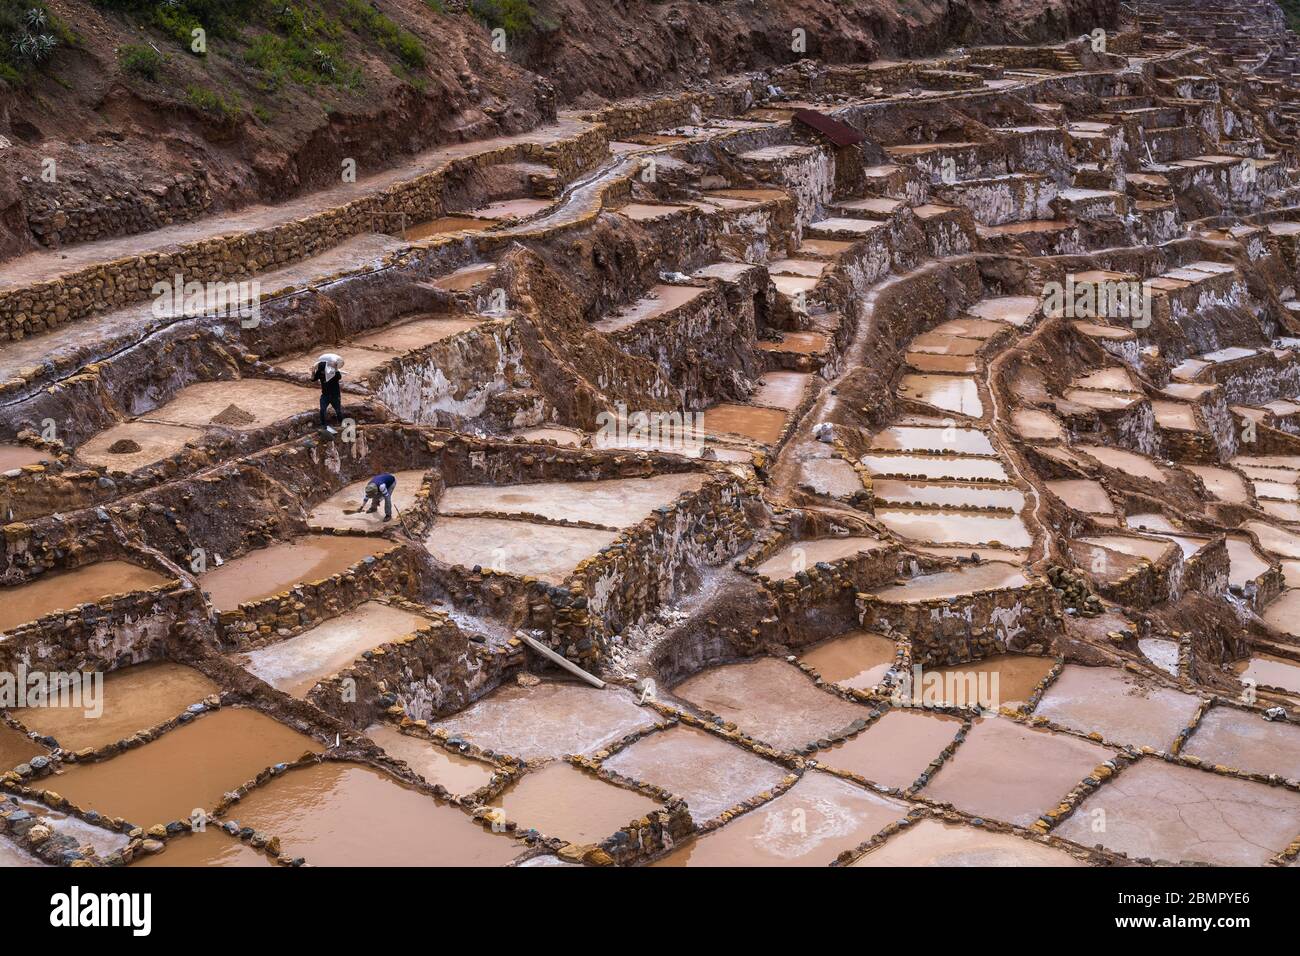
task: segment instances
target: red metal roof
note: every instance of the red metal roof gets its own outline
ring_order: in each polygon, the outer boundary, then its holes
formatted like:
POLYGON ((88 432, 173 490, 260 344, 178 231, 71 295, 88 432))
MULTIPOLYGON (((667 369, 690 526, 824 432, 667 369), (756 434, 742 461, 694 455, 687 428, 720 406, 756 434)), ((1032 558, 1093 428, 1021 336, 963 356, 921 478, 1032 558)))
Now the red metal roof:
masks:
POLYGON ((813 129, 836 146, 844 146, 857 145, 865 140, 865 135, 849 125, 817 111, 806 109, 799 109, 793 115, 793 119, 813 129))

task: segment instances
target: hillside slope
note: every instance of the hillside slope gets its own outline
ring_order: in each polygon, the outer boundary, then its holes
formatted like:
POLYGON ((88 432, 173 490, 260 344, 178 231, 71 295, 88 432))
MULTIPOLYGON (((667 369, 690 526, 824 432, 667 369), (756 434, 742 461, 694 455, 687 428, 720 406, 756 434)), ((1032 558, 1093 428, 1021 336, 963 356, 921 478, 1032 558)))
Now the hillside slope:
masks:
POLYGON ((431 145, 521 131, 553 118, 556 109, 688 84, 706 77, 813 57, 836 61, 928 53, 953 44, 1063 38, 1115 20, 1116 0, 745 0, 657 3, 639 0, 0 0, 0 259, 64 241, 135 233, 260 201, 276 201, 339 181, 349 158, 360 176, 431 145), (792 30, 805 31, 805 49, 793 50, 792 30))

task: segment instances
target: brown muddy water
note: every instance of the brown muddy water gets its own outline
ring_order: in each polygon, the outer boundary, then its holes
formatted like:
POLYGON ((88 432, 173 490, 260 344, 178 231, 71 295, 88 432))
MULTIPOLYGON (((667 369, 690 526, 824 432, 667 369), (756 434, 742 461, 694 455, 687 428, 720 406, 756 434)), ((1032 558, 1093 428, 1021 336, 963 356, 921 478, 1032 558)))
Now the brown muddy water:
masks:
POLYGON ((219 829, 216 823, 210 823, 205 831, 172 837, 167 841, 164 851, 157 854, 146 855, 132 862, 131 866, 150 867, 272 867, 279 866, 271 857, 219 829))
POLYGON ((948 803, 973 814, 1023 826, 1030 826, 1044 812, 1053 808, 1096 767, 1113 756, 1113 751, 1072 736, 1034 730, 1003 718, 977 718, 968 736, 922 791, 925 796, 948 803))
POLYGON ((444 216, 415 225, 401 232, 401 238, 410 241, 414 241, 461 231, 483 231, 497 224, 497 220, 459 216, 444 216))
POLYGON ((780 749, 795 750, 868 716, 868 709, 819 689, 797 668, 785 661, 765 657, 754 660, 715 667, 688 678, 672 690, 675 696, 735 723, 748 735, 780 749))
POLYGON ((25 763, 34 757, 47 754, 46 749, 17 730, 4 724, 0 724, 0 773, 11 769, 22 763, 25 763))
POLYGON ((443 785, 450 793, 460 796, 472 793, 490 782, 495 772, 490 764, 455 754, 425 739, 402 733, 390 724, 378 723, 367 728, 364 733, 394 758, 403 761, 427 783, 443 785))
POLYGON ((502 808, 507 819, 515 822, 523 829, 535 829, 546 835, 579 844, 601 842, 629 823, 661 808, 661 804, 635 791, 610 784, 563 761, 557 761, 528 773, 489 802, 490 806, 502 808))
POLYGON ((233 790, 276 763, 293 761, 308 751, 321 752, 321 744, 252 709, 229 707, 198 717, 144 745, 99 762, 80 764, 42 782, 80 807, 123 818, 143 827, 189 818, 194 809, 211 810, 226 791, 233 790))
POLYGON ((103 677, 102 710, 98 713, 88 713, 84 696, 77 706, 46 706, 15 709, 10 713, 29 729, 54 738, 64 750, 76 751, 85 748, 97 748, 132 736, 136 733, 178 716, 190 706, 220 691, 220 687, 197 670, 180 664, 165 661, 143 663, 109 672, 103 677))
POLYGON ((800 653, 800 660, 814 668, 825 681, 850 689, 869 690, 877 685, 896 661, 897 645, 892 639, 866 631, 855 631, 832 638, 800 653))
POLYGON ((726 403, 713 406, 704 412, 704 431, 710 435, 737 435, 764 444, 773 444, 779 441, 784 431, 788 413, 784 410, 753 406, 726 403))
POLYGON ((26 465, 36 464, 43 460, 49 460, 50 454, 29 446, 13 444, 0 443, 0 473, 19 468, 26 465))
POLYGON ((460 810, 433 798, 372 767, 354 763, 328 761, 290 771, 255 789, 230 811, 242 824, 281 838, 282 851, 318 866, 503 866, 515 858, 524 848, 507 835, 490 833, 460 810))
POLYGON ((319 581, 344 571, 369 556, 379 556, 398 546, 391 542, 355 536, 305 535, 300 537, 246 553, 206 572, 199 577, 199 586, 207 594, 212 605, 222 611, 233 610, 246 603, 253 603, 273 596, 298 584, 319 581))
POLYGON ((918 823, 892 837, 883 845, 870 851, 850 865, 857 867, 1076 867, 1086 865, 1063 851, 1007 833, 994 832, 932 819, 923 819, 918 823))
POLYGON ((978 705, 983 708, 995 710, 1003 706, 1017 708, 1027 703, 1033 692, 1056 664, 1053 658, 1016 654, 1001 654, 971 662, 923 669, 921 685, 914 688, 914 694, 924 702, 971 706, 978 705), (929 686, 935 688, 932 695, 928 690, 929 686))
POLYGON ((72 609, 82 604, 95 602, 110 595, 131 593, 166 583, 169 579, 157 572, 120 560, 106 560, 67 571, 46 573, 25 584, 0 589, 0 633, 56 612, 72 609))
POLYGON ((856 736, 819 751, 814 755, 819 764, 857 775, 882 787, 908 789, 947 745, 952 743, 963 722, 956 717, 924 714, 918 711, 897 709, 888 712, 856 736))

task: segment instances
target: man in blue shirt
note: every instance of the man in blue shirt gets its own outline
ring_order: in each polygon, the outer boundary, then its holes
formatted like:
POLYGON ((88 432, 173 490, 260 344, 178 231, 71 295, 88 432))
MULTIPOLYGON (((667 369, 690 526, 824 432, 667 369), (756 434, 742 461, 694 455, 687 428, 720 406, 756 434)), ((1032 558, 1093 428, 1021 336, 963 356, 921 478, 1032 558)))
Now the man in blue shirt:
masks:
POLYGON ((374 513, 377 509, 381 498, 384 504, 384 522, 391 520, 392 508, 392 495, 396 485, 396 477, 388 472, 373 477, 365 487, 361 510, 367 513, 374 513), (368 502, 370 507, 365 507, 368 502))

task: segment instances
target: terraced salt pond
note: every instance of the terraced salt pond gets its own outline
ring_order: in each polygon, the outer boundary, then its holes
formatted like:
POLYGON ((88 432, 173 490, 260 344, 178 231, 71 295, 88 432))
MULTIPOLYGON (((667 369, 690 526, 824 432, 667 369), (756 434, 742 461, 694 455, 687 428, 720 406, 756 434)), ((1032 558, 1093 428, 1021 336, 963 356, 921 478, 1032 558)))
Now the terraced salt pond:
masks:
POLYGON ((609 837, 623 826, 661 808, 659 803, 635 791, 608 783, 563 761, 558 761, 526 774, 488 804, 503 809, 507 819, 545 834, 578 844, 597 843, 609 837))
POLYGON ((1011 516, 988 516, 970 513, 945 511, 897 510, 878 508, 875 515, 890 531, 910 540, 949 544, 955 543, 986 544, 1015 548, 1028 547, 1032 542, 1032 537, 1019 518, 1011 516))
POLYGON ((430 554, 446 564, 469 568, 476 566, 523 576, 530 575, 554 584, 560 584, 579 563, 613 542, 619 534, 615 531, 560 526, 505 519, 440 516, 423 543, 430 554))
POLYGON ((757 573, 773 580, 784 580, 819 563, 831 563, 887 547, 889 542, 858 536, 841 537, 795 541, 785 546, 755 567, 757 573))
POLYGON ((470 794, 491 782, 496 770, 488 763, 456 754, 428 740, 403 733, 388 723, 378 723, 367 728, 365 733, 390 756, 404 762, 428 783, 441 785, 457 796, 470 794))
POLYGON ((887 428, 876 434, 872 441, 872 448, 894 451, 923 451, 969 455, 996 456, 996 452, 985 432, 965 428, 898 425, 887 428))
POLYGON ((682 473, 640 478, 603 480, 587 482, 545 482, 510 485, 461 485, 446 489, 438 504, 439 515, 490 514, 535 516, 554 521, 587 522, 613 528, 625 528, 645 518, 654 508, 669 504, 682 494, 698 490, 707 478, 701 473, 682 473))
POLYGON ((1245 482, 1239 474, 1229 469, 1211 466, 1185 465, 1186 469, 1200 477, 1209 493, 1220 500, 1236 504, 1248 504, 1249 494, 1245 482))
POLYGON ((274 867, 279 866, 271 857, 221 830, 213 823, 202 832, 175 836, 168 840, 162 853, 142 856, 133 861, 131 866, 150 867, 274 867))
POLYGON ((1260 866, 1286 847, 1300 829, 1300 795, 1289 790, 1145 758, 1114 777, 1084 800, 1077 811, 1056 828, 1057 835, 1085 845, 1099 844, 1137 859, 1201 862, 1224 866, 1260 866), (1105 811, 1106 827, 1100 832, 1091 825, 1099 808, 1105 811))
POLYGON ((857 867, 1075 867, 1085 865, 1064 851, 1009 834, 978 829, 970 826, 951 824, 933 819, 924 819, 889 839, 850 865, 857 867))
POLYGON ((330 761, 291 770, 254 789, 235 808, 241 824, 280 837, 284 852, 318 866, 503 866, 511 861, 524 849, 506 834, 493 834, 459 809, 440 802, 385 773, 363 764, 330 761))
POLYGON ((698 825, 712 820, 724 811, 779 785, 785 777, 785 769, 702 730, 678 724, 666 730, 643 737, 605 761, 603 768, 634 780, 653 784, 685 799, 693 819, 698 825))
POLYGON ((845 850, 852 849, 907 814, 908 804, 875 794, 838 778, 814 771, 804 774, 789 790, 770 802, 731 821, 728 825, 687 843, 653 865, 658 866, 826 866, 845 850), (797 818, 804 822, 801 827, 791 827, 790 821, 797 818))
POLYGON ((875 687, 895 664, 897 657, 897 646, 893 640, 881 635, 858 631, 838 636, 801 652, 800 660, 814 668, 825 681, 850 689, 869 690, 875 687))
POLYGON ((1235 670, 1243 682, 1256 686, 1274 687, 1300 694, 1300 663, 1264 654, 1255 654, 1250 659, 1235 666, 1235 670))
POLYGON ((867 454, 860 460, 872 473, 892 477, 961 482, 966 481, 1009 482, 1009 477, 1001 464, 997 459, 981 458, 961 458, 950 456, 885 455, 867 454))
POLYGON ((983 407, 975 379, 955 376, 920 374, 906 374, 900 380, 897 391, 900 397, 923 403, 939 409, 978 419, 983 416, 983 407))
POLYGON ((957 597, 983 590, 998 590, 1025 586, 1028 582, 1018 567, 1007 563, 987 561, 976 565, 969 565, 958 569, 917 576, 902 584, 892 584, 877 588, 870 592, 877 599, 892 603, 911 603, 943 598, 957 597))
POLYGON ((396 547, 395 543, 354 536, 307 535, 244 554, 206 572, 199 577, 199 584, 217 610, 234 610, 242 604, 256 602, 273 596, 298 584, 319 581, 344 571, 366 558, 384 554, 396 547))
POLYGON ((1018 654, 1001 654, 960 664, 924 667, 920 683, 913 682, 913 694, 921 703, 944 703, 960 706, 975 706, 995 710, 1001 707, 1018 708, 1027 703, 1035 690, 1056 664, 1053 658, 1018 654))
POLYGON ((764 658, 712 668, 690 677, 673 689, 673 694, 691 704, 736 723, 746 734, 780 749, 796 750, 867 717, 867 708, 849 702, 816 688, 801 671, 784 661, 764 658))
POLYGON ((1204 715, 1184 750, 1211 763, 1264 774, 1277 773, 1289 778, 1300 776, 1300 727, 1281 721, 1269 721, 1256 714, 1226 706, 1215 706, 1204 715))
MULTIPOLYGON (((343 530, 373 531, 382 529, 384 508, 381 502, 371 514, 357 510, 364 504, 368 508, 370 503, 364 501, 364 490, 371 479, 366 478, 351 483, 315 507, 307 519, 310 527, 343 530)), ((400 520, 400 513, 410 508, 414 503, 423 483, 426 472, 420 468, 393 473, 397 483, 391 496, 395 510, 394 521, 400 520)))
POLYGON ((1102 485, 1090 479, 1062 479, 1046 481, 1047 487, 1069 507, 1086 514, 1101 515, 1113 515, 1115 511, 1114 506, 1102 485))
POLYGON ((96 602, 108 596, 139 591, 165 584, 169 579, 157 572, 122 560, 113 559, 85 565, 69 571, 48 572, 24 584, 0 589, 0 633, 56 612, 72 609, 82 604, 96 602))
POLYGON ((582 685, 557 682, 544 682, 532 687, 505 685, 456 714, 431 724, 482 748, 528 760, 553 759, 569 755, 588 754, 656 721, 656 712, 641 708, 629 692, 609 687, 599 690, 582 685))
POLYGON ((1167 751, 1181 731, 1188 726, 1200 705, 1200 698, 1136 678, 1115 668, 1068 665, 1045 693, 1034 714, 1084 733, 1100 733, 1107 741, 1167 751))
POLYGON ((977 718, 966 740, 922 790, 923 794, 971 813, 1023 826, 1032 825, 1042 813, 1057 806, 1062 798, 1096 767, 1112 757, 1113 751, 1075 737, 1031 729, 1002 718, 977 718))
POLYGON ((194 719, 148 743, 102 761, 77 765, 41 782, 84 809, 93 809, 108 816, 121 817, 146 828, 154 824, 189 818, 195 808, 211 810, 226 792, 239 786, 274 764, 295 760, 306 752, 321 752, 323 745, 252 709, 227 707, 194 719))
POLYGON ((884 504, 905 504, 915 506, 931 506, 941 508, 988 508, 1019 512, 1024 507, 1024 495, 1015 487, 994 487, 978 484, 944 484, 903 481, 892 479, 874 480, 872 489, 876 500, 884 504))
POLYGON ((410 633, 430 624, 430 618, 375 601, 368 601, 341 615, 330 619, 300 634, 247 653, 245 669, 274 687, 294 697, 303 698, 322 679, 348 666, 367 650, 410 633))
POLYGON ((1089 455, 1106 466, 1125 473, 1159 483, 1166 482, 1166 475, 1148 457, 1123 449, 1098 445, 1078 444, 1073 447, 1089 455))
POLYGON ((859 734, 818 751, 815 756, 819 765, 850 773, 883 787, 907 790, 914 784, 932 760, 953 741, 962 724, 959 718, 924 713, 911 710, 891 710, 859 734))
POLYGON ((220 691, 217 684, 195 669, 171 662, 161 661, 134 665, 109 672, 103 677, 102 696, 88 689, 79 700, 11 710, 9 714, 29 729, 55 739, 63 750, 77 751, 86 748, 97 748, 126 738, 178 716, 190 706, 220 691))

